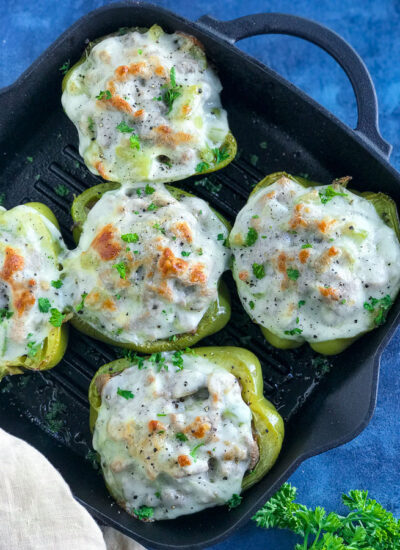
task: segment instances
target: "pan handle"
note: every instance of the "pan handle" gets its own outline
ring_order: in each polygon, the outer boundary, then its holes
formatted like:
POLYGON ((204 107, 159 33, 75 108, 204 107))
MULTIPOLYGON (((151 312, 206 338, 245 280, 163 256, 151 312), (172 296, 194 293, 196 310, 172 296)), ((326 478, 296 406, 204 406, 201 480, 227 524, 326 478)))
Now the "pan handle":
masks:
POLYGON ((320 47, 333 57, 343 69, 351 82, 356 98, 358 113, 357 125, 355 131, 370 142, 381 155, 388 159, 392 150, 392 146, 382 138, 379 130, 378 117, 378 106, 375 88, 368 70, 362 59, 352 47, 335 32, 320 24, 311 20, 292 15, 277 13, 262 13, 242 17, 228 21, 220 21, 208 15, 201 17, 197 22, 203 27, 212 31, 220 37, 232 44, 244 38, 264 34, 284 34, 298 37, 306 40, 320 47))

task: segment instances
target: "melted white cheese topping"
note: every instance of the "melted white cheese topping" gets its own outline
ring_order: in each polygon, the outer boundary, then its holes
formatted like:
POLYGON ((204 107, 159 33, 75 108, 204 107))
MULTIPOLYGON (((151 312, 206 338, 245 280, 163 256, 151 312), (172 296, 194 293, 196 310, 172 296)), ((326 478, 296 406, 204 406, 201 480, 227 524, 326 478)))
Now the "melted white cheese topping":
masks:
POLYGON ((344 194, 325 200, 326 186, 307 188, 283 176, 279 181, 256 192, 237 216, 230 238, 235 260, 233 270, 242 303, 252 320, 283 338, 315 342, 353 337, 373 328, 377 323, 381 303, 371 302, 370 297, 389 303, 395 298, 400 286, 400 245, 394 231, 383 222, 370 202, 339 186, 332 186, 335 192, 344 194))
POLYGON ((218 282, 221 275, 228 267, 230 252, 223 244, 229 232, 204 200, 193 197, 183 196, 177 201, 161 183, 153 187, 140 184, 126 185, 115 191, 106 192, 90 211, 84 225, 78 248, 69 255, 65 263, 65 292, 70 303, 77 307, 83 320, 115 341, 140 344, 195 330, 210 305, 218 299, 218 282), (84 307, 78 306, 84 296, 84 307))
POLYGON ((53 326, 49 321, 51 314, 50 308, 55 308, 62 312, 64 305, 62 291, 52 286, 51 281, 59 281, 59 275, 57 253, 64 247, 60 233, 49 220, 30 207, 22 205, 7 211, 1 208, 0 215, 0 325, 0 363, 11 362, 27 354, 33 361, 53 326), (39 299, 48 300, 40 308, 48 311, 39 311, 39 299))
POLYGON ((106 37, 96 44, 82 63, 73 68, 68 78, 62 101, 65 112, 77 127, 80 141, 79 150, 90 170, 108 180, 117 181, 170 181, 184 178, 195 173, 197 165, 205 160, 211 167, 216 159, 212 150, 222 145, 229 130, 226 113, 221 106, 219 94, 222 86, 214 71, 208 66, 202 47, 194 38, 180 33, 166 34, 156 25, 146 32, 130 31, 123 35, 106 37), (176 97, 170 106, 167 98, 176 97))
POLYGON ((158 362, 144 361, 143 365, 130 367, 107 382, 102 391, 102 402, 94 430, 93 445, 100 455, 105 481, 114 498, 130 513, 136 514, 142 506, 154 508, 152 519, 170 519, 224 503, 235 494, 240 494, 243 476, 258 451, 252 435, 252 412, 242 399, 239 383, 233 375, 206 358, 181 352, 157 354, 158 362), (178 355, 183 358, 183 369, 176 366, 178 355))

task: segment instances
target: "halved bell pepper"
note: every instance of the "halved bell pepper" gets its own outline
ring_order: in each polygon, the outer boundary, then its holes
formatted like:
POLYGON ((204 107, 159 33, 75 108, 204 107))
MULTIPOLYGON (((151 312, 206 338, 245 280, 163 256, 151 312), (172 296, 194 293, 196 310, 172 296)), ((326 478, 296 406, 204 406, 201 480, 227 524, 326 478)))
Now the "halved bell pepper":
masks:
MULTIPOLYGON (((206 358, 234 375, 240 383, 244 402, 248 404, 252 412, 253 418, 253 433, 259 449, 259 459, 254 469, 245 475, 242 485, 244 491, 262 479, 272 467, 280 452, 284 436, 284 424, 282 419, 273 404, 266 399, 263 394, 263 380, 261 366, 257 357, 250 351, 243 348, 226 346, 228 347, 206 347, 192 348, 195 353, 206 358)), ((103 366, 97 371, 91 382, 89 389, 90 415, 90 428, 93 433, 101 403, 101 395, 99 391, 99 386, 103 387, 104 381, 100 377, 106 378, 115 376, 126 369, 132 367, 132 363, 127 359, 119 359, 103 366)))
MULTIPOLYGON (((195 173, 191 174, 186 174, 175 179, 174 181, 198 174, 204 175, 218 170, 225 167, 235 158, 237 151, 237 143, 235 138, 229 130, 219 148, 219 154, 213 154, 212 150, 202 152, 201 159, 204 162, 199 163, 195 173)), ((106 38, 114 36, 120 36, 131 31, 136 31, 143 34, 147 32, 152 34, 155 41, 165 32, 159 25, 155 24, 151 28, 138 27, 124 28, 94 40, 88 44, 82 56, 65 74, 62 81, 62 93, 66 91, 71 76, 80 65, 85 62, 91 51, 96 45, 106 38)), ((195 39, 192 44, 187 50, 191 56, 202 64, 205 70, 207 66, 207 60, 206 55, 200 43, 195 39)), ((104 179, 110 179, 104 177, 104 175, 99 173, 104 179)), ((201 118, 198 122, 202 123, 201 118)), ((117 179, 111 181, 119 181, 117 179)), ((189 35, 185 35, 189 38, 189 35)))
MULTIPOLYGON (((231 313, 230 296, 226 284, 221 279, 218 290, 218 299, 210 305, 200 322, 195 333, 184 333, 176 336, 176 339, 163 339, 140 345, 120 342, 109 338, 88 324, 75 313, 70 323, 78 330, 96 339, 113 345, 146 353, 182 349, 192 346, 202 339, 221 330, 229 321, 231 313)), ((90 210, 106 192, 119 188, 120 184, 113 182, 107 182, 88 189, 74 199, 71 209, 71 215, 73 219, 73 237, 78 245, 83 225, 90 210)), ((167 189, 177 200, 184 196, 195 196, 187 192, 166 184, 167 189)), ((213 209, 214 213, 230 231, 231 226, 228 221, 220 214, 213 209)))
MULTIPOLYGON (((21 356, 14 360, 0 360, 0 381, 5 375, 23 374, 25 369, 41 371, 50 369, 60 362, 66 350, 68 339, 68 331, 67 327, 64 323, 61 327, 51 327, 48 336, 46 337, 42 346, 37 352, 35 356, 31 358, 26 355, 21 356)), ((56 262, 56 267, 58 267, 58 263, 57 259, 61 249, 59 241, 55 239, 50 230, 39 216, 32 218, 25 216, 23 222, 25 226, 31 224, 36 232, 39 232, 41 236, 41 244, 51 252, 56 262)), ((24 205, 32 208, 47 219, 59 230, 59 225, 54 213, 44 204, 37 202, 31 202, 24 205)), ((4 216, 9 216, 12 210, 0 212, 0 225, 4 219, 4 216)))
MULTIPOLYGON (((365 198, 372 203, 375 209, 385 224, 392 228, 400 241, 400 224, 396 204, 390 197, 382 193, 364 192, 358 192, 352 189, 351 192, 365 198)), ((334 339, 321 342, 308 342, 311 348, 317 352, 326 355, 335 355, 343 351, 364 334, 364 331, 355 337, 334 339)), ((285 172, 277 172, 269 175, 262 179, 253 189, 250 196, 256 193, 261 189, 273 184, 282 177, 286 177, 307 188, 321 185, 321 183, 315 182, 299 176, 293 176, 285 172)), ((304 342, 283 338, 273 333, 265 327, 260 326, 262 332, 267 341, 273 346, 280 349, 292 349, 302 346, 304 342)), ((341 184, 344 188, 351 178, 342 178, 341 184)))

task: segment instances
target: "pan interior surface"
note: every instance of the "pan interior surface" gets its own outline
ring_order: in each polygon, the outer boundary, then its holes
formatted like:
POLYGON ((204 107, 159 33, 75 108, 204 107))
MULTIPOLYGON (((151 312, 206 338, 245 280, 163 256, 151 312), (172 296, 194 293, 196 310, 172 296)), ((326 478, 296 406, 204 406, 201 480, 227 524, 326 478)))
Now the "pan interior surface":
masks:
MULTIPOLYGON (((205 44, 208 57, 215 62, 224 87, 222 102, 228 112, 231 129, 238 142, 238 156, 233 163, 221 171, 179 182, 180 186, 206 200, 231 221, 244 205, 254 185, 267 173, 285 171, 328 184, 336 177, 353 175, 352 187, 361 190, 384 191, 400 204, 399 179, 321 109, 256 62, 250 61, 236 49, 215 39, 179 17, 154 7, 111 5, 80 21, 46 53, 34 70, 16 86, 0 95, 1 192, 5 194, 5 207, 31 201, 44 202, 56 213, 67 245, 73 249, 69 209, 74 196, 101 182, 85 166, 77 151, 77 133, 61 109, 61 74, 58 69, 66 59, 78 60, 87 41, 127 26, 149 26, 156 22, 169 31, 179 29, 196 35, 205 44)), ((253 351, 262 363, 265 393, 284 418, 287 432, 280 458, 269 474, 246 494, 241 506, 230 512, 224 507, 154 524, 143 524, 119 510, 107 493, 92 449, 89 429, 87 391, 92 376, 100 366, 121 356, 121 350, 93 340, 71 329, 70 344, 63 360, 56 368, 44 374, 36 373, 5 379, 0 387, 1 427, 36 446, 61 472, 77 497, 96 518, 119 529, 154 548, 198 548, 216 543, 250 515, 306 457, 347 441, 365 427, 374 409, 379 348, 390 336, 399 312, 398 302, 390 313, 387 324, 360 340, 340 356, 325 358, 311 351, 308 346, 288 351, 276 350, 266 343, 258 327, 252 324, 240 304, 232 279, 229 274, 226 278, 232 297, 232 320, 223 331, 202 341, 201 345, 237 345, 253 351)))

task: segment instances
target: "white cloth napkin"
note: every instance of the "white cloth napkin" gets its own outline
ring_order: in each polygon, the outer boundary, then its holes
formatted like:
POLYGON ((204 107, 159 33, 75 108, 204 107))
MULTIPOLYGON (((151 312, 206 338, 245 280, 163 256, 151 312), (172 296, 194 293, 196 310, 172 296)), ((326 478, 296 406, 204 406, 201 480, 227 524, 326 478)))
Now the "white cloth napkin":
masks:
POLYGON ((144 547, 113 529, 108 527, 104 529, 104 538, 101 530, 87 511, 75 501, 68 486, 56 469, 35 449, 23 441, 14 437, 0 429, 0 550, 144 550, 144 547))

